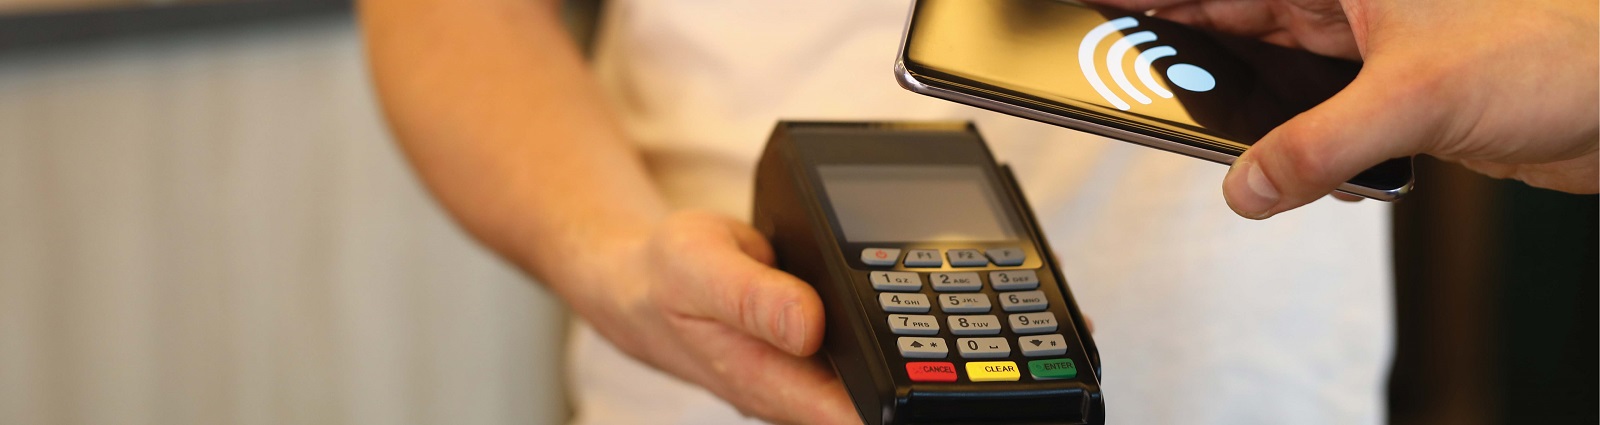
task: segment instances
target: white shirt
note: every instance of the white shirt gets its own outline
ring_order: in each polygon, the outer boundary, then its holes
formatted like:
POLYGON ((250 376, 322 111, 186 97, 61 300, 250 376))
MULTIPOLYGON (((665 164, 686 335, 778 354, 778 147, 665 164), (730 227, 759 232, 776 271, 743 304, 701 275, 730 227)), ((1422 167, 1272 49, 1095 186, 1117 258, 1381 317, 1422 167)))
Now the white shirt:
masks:
MULTIPOLYGON (((612 0, 606 10, 596 68, 628 132, 643 151, 651 173, 674 207, 711 209, 741 218, 749 215, 754 165, 775 122, 780 119, 886 120, 891 119, 974 119, 999 159, 1012 164, 1083 310, 1095 322, 1109 422, 1134 424, 1353 424, 1382 422, 1384 382, 1392 349, 1388 205, 1376 202, 1347 203, 1327 200, 1260 222, 1238 218, 1225 206, 1220 191, 1224 166, 912 94, 896 86, 890 72, 909 4, 903 0, 825 0, 802 2, 739 0, 612 0)), ((630 359, 581 324, 574 333, 570 352, 572 396, 580 424, 729 424, 753 422, 709 394, 630 359)))

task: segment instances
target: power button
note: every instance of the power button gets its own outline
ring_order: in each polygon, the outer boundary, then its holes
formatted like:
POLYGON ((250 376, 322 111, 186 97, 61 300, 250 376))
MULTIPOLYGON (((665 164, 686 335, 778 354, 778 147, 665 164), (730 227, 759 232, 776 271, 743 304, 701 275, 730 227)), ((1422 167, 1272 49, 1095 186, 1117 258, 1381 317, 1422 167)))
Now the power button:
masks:
POLYGON ((867 265, 874 266, 891 266, 897 263, 901 250, 896 248, 867 248, 862 251, 861 257, 861 261, 867 265))

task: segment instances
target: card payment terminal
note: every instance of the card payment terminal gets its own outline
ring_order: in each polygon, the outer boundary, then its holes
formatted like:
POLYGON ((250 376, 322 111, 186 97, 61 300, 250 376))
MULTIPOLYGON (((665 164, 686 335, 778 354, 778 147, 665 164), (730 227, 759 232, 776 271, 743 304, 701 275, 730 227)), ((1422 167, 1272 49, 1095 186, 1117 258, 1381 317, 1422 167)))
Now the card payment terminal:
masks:
POLYGON ((753 223, 772 242, 780 268, 815 286, 824 303, 826 322, 824 350, 866 424, 1103 424, 1098 353, 1056 263, 1007 167, 998 165, 970 123, 881 123, 781 122, 777 126, 760 161, 756 181, 753 223))

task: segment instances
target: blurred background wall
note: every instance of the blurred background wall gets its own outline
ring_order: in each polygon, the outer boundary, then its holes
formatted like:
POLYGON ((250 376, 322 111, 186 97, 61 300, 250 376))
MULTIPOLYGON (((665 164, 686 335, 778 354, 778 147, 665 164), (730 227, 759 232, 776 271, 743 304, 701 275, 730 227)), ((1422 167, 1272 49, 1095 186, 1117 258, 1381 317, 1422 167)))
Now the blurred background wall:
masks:
POLYGON ((564 419, 560 367, 564 312, 547 294, 465 237, 427 197, 389 140, 374 104, 356 28, 346 5, 265 21, 212 14, 210 26, 52 42, 26 31, 28 27, 59 34, 105 31, 106 26, 69 30, 60 21, 0 20, 0 115, 0 424, 550 424, 564 419))

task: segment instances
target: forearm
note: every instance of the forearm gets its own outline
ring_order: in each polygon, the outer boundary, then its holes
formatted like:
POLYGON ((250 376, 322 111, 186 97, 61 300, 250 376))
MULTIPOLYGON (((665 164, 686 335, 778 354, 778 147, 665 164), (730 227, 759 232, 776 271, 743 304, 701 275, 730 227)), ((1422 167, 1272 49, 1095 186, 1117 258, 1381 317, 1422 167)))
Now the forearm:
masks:
POLYGON ((378 93, 394 135, 430 190, 472 235, 570 298, 587 279, 572 264, 606 264, 581 257, 608 255, 614 244, 639 238, 663 215, 665 210, 637 155, 608 114, 597 85, 562 27, 555 2, 483 0, 383 0, 362 2, 360 12, 378 93))

